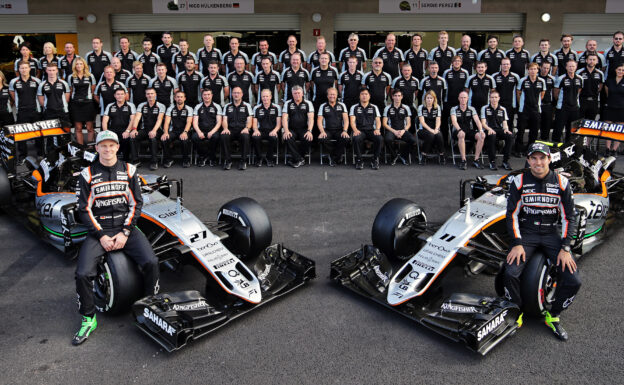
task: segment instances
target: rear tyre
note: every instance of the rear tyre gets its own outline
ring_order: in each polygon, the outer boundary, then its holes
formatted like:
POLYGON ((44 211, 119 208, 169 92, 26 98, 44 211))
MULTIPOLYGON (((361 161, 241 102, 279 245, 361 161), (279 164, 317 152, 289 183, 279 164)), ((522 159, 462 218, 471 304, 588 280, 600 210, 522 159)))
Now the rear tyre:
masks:
POLYGON ((0 167, 0 207, 3 208, 10 206, 11 198, 12 194, 11 187, 11 183, 8 177, 6 170, 2 167, 0 167))
POLYGON ((522 276, 521 285, 521 293, 523 305, 523 310, 526 314, 534 316, 540 316, 544 310, 550 310, 555 297, 556 285, 556 265, 548 260, 541 251, 537 251, 528 261, 522 276))
POLYGON ((95 305, 98 311, 116 314, 127 311, 135 301, 141 298, 143 293, 143 278, 136 264, 121 251, 116 251, 107 254, 97 266, 97 273, 94 283, 94 297, 95 305))
POLYGON ((227 222, 232 225, 230 229, 226 231, 228 237, 223 240, 223 244, 233 253, 239 256, 245 261, 251 261, 257 257, 271 244, 272 238, 272 225, 266 212, 259 203, 252 199, 247 197, 241 197, 228 202, 223 205, 218 212, 217 216, 217 220, 227 222))
POLYGON ((427 221, 425 212, 415 203, 409 200, 400 198, 396 198, 387 202, 379 211, 374 221, 371 234, 373 245, 383 252, 390 259, 403 261, 408 259, 414 254, 423 246, 421 241, 416 237, 423 231, 418 229, 413 225, 426 225, 427 221))

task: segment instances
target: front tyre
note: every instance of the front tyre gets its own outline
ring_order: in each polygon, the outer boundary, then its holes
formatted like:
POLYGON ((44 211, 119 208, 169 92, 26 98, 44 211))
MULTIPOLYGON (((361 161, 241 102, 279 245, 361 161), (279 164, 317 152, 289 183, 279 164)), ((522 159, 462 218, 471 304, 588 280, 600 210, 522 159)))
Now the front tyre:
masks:
POLYGON ((240 256, 243 260, 248 261, 252 260, 259 256, 271 243, 272 239, 272 225, 266 212, 259 203, 252 199, 247 197, 240 197, 224 204, 217 213, 217 220, 229 223, 231 226, 226 232, 229 236, 221 242, 234 254, 240 256))
POLYGON ((115 251, 107 254, 97 266, 97 273, 94 283, 94 299, 95 305, 98 311, 116 314, 127 311, 134 302, 142 297, 143 289, 143 280, 142 275, 139 271, 137 265, 121 251, 115 251))
POLYGON ((422 242, 417 237, 423 230, 426 225, 427 221, 425 212, 415 203, 409 200, 400 198, 396 198, 387 202, 379 211, 374 221, 371 234, 373 245, 383 252, 388 258, 403 261, 408 259, 422 247, 422 242))
POLYGON ((521 281, 521 293, 523 305, 523 310, 526 314, 534 316, 540 316, 544 310, 550 310, 555 297, 556 287, 557 284, 556 265, 548 260, 541 251, 537 251, 528 261, 524 270, 521 281))

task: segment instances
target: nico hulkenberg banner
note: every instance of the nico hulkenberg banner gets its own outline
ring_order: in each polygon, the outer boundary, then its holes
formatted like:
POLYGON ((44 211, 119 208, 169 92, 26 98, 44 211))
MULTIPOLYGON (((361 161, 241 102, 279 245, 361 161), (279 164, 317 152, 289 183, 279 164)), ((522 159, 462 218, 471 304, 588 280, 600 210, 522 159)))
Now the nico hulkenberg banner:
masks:
POLYGON ((161 14, 204 13, 219 13, 223 14, 240 13, 246 14, 250 13, 254 13, 254 0, 236 0, 232 1, 226 0, 152 0, 153 14, 161 14))

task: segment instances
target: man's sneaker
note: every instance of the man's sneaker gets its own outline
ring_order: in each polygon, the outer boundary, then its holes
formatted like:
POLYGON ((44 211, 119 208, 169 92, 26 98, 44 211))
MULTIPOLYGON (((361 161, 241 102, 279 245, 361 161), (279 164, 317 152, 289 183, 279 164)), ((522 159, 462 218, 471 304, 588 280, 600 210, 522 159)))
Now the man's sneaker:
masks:
POLYGON ((303 158, 298 161, 294 161, 294 163, 292 160, 288 162, 288 165, 294 168, 298 168, 303 165, 305 164, 305 160, 303 158))
POLYGON ((242 160, 239 164, 238 169, 241 170, 246 170, 247 168, 247 163, 243 161, 242 160))
POLYGON ((336 166, 336 162, 334 161, 333 157, 330 156, 329 159, 329 165, 330 167, 334 167, 336 166))
POLYGON ((95 330, 97 326, 97 322, 95 314, 91 317, 83 316, 80 330, 75 334, 72 340, 72 344, 76 346, 81 344, 86 341, 90 334, 95 330))
POLYGON ((268 159, 266 161, 267 167, 274 167, 275 165, 273 161, 268 159))
POLYGON ((505 170, 512 170, 512 169, 508 162, 504 162, 503 161, 502 166, 505 170))
POLYGON ((468 169, 467 168, 467 164, 466 160, 461 160, 460 164, 459 165, 459 169, 464 170, 468 169))
POLYGON ((216 162, 215 160, 209 160, 208 162, 208 166, 211 167, 215 167, 217 163, 216 162))
POLYGON ((559 339, 563 341, 568 341, 568 335, 564 328, 560 324, 560 320, 558 316, 554 317, 547 311, 543 311, 544 319, 545 323, 552 331, 555 336, 559 339))
POLYGON ((363 168, 363 161, 361 160, 357 160, 356 163, 355 168, 358 170, 362 170, 363 168))
POLYGON ((200 167, 205 167, 206 165, 207 159, 205 158, 200 158, 197 163, 197 166, 200 167))
POLYGON ((399 155, 396 155, 392 160, 390 164, 392 166, 396 165, 396 164, 400 157, 399 155))
POLYGON ((516 321, 517 327, 519 328, 523 326, 523 313, 521 313, 516 321))
POLYGON ((480 160, 474 160, 472 164, 473 166, 474 167, 478 169, 483 169, 483 165, 481 164, 480 160))
POLYGON ((489 165, 489 169, 492 170, 498 170, 498 169, 495 162, 493 161, 491 161, 489 165))
POLYGON ((440 165, 446 165, 446 158, 444 154, 439 154, 438 157, 438 161, 440 165))
POLYGON ((261 158, 260 157, 256 163, 255 161, 255 166, 257 167, 261 167, 262 165, 263 159, 261 158))
POLYGON ((190 168, 191 164, 192 163, 188 160, 186 160, 185 162, 184 160, 182 167, 185 168, 190 168))
POLYGON ((232 162, 230 161, 225 161, 223 165, 223 169, 226 170, 230 170, 232 165, 232 162))
POLYGON ((374 170, 378 170, 379 168, 379 159, 375 157, 371 163, 371 168, 374 170))
POLYGON ((163 167, 165 168, 169 168, 173 165, 174 161, 173 160, 169 160, 165 162, 164 161, 163 167))
POLYGON ((157 170, 158 168, 158 163, 151 163, 150 166, 150 170, 157 170))

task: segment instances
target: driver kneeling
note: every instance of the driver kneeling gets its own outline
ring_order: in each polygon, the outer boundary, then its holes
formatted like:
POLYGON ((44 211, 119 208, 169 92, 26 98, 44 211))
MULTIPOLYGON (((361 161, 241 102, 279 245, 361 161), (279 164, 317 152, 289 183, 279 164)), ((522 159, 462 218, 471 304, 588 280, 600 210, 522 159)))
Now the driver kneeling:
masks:
POLYGON ((112 251, 121 250, 138 264, 144 276, 145 295, 156 294, 158 288, 159 268, 158 261, 149 242, 144 234, 134 228, 140 216, 143 202, 136 168, 132 165, 116 159, 119 146, 119 138, 113 131, 102 131, 97 136, 96 147, 99 157, 93 164, 82 171, 76 192, 80 219, 88 228, 89 232, 80 250, 75 274, 79 311, 83 318, 81 327, 72 340, 74 346, 83 343, 97 326, 94 301, 93 282, 97 272, 97 265, 101 256, 112 251))
MULTIPOLYGON (((558 277, 554 300, 550 311, 544 310, 545 323, 560 340, 568 340, 568 334, 560 324, 559 314, 571 304, 581 286, 576 263, 571 254, 570 244, 576 231, 575 211, 571 188, 568 179, 549 170, 550 158, 550 147, 541 143, 533 143, 529 148, 527 157, 530 169, 514 177, 510 187, 506 219, 508 231, 512 239, 512 247, 508 255, 504 271, 504 280, 505 296, 522 308, 522 302, 520 284, 522 274, 526 264, 526 258, 532 258, 537 248, 541 248, 550 261, 556 261, 558 277), (561 216, 561 233, 557 222, 561 216)), ((518 320, 518 325, 522 324, 522 314, 518 320)))

